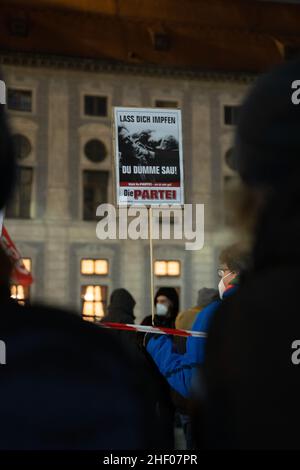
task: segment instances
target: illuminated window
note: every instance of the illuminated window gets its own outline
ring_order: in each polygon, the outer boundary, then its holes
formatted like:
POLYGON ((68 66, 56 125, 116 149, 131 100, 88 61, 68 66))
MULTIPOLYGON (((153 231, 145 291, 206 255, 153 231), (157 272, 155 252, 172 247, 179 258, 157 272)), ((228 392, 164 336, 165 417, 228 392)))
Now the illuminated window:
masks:
MULTIPOLYGON (((29 303, 30 295, 30 287, 28 286, 24 286, 20 284, 12 284, 11 287, 11 298, 15 299, 20 305, 25 305, 29 303)), ((22 260, 25 267, 28 272, 32 272, 32 262, 30 258, 23 258, 22 260)))
POLYGON ((108 260, 104 259, 82 259, 81 262, 81 274, 84 275, 108 275, 109 266, 108 264, 108 260))
POLYGON ((32 269, 32 262, 30 258, 23 258, 22 260, 25 267, 27 271, 31 273, 32 269))
POLYGON ((93 285, 86 285, 81 287, 82 312, 82 316, 85 320, 89 321, 93 321, 100 320, 104 317, 106 308, 107 300, 107 286, 93 285))
POLYGON ((28 286, 18 285, 11 285, 11 298, 15 299, 21 305, 26 305, 29 301, 29 288, 28 286))
POLYGON ((180 261, 171 260, 169 261, 161 260, 159 261, 155 261, 154 265, 154 269, 155 275, 160 277, 164 276, 167 277, 176 277, 180 276, 181 270, 181 268, 180 261))

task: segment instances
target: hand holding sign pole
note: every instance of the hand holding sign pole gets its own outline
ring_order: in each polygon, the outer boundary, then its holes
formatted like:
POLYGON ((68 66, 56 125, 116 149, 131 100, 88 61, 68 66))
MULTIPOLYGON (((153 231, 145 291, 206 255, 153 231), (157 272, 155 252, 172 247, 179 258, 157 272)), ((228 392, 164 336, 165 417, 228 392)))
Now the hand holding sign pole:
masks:
POLYGON ((154 318, 154 284, 153 261, 153 235, 152 231, 153 225, 152 208, 173 205, 180 206, 184 204, 183 163, 181 117, 181 111, 177 109, 145 108, 133 108, 115 107, 114 112, 114 142, 115 164, 116 196, 117 206, 147 206, 149 210, 149 227, 151 278, 151 304, 152 322, 154 318))

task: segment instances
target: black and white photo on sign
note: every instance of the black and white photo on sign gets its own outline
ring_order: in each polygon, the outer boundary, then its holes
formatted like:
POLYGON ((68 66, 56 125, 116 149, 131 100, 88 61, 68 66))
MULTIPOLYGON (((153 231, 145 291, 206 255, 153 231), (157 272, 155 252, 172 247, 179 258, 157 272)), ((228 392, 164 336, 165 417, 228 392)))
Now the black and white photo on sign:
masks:
POLYGON ((179 146, 178 139, 173 134, 157 129, 146 128, 139 130, 135 129, 131 134, 129 125, 118 126, 119 155, 120 175, 120 181, 140 181, 145 182, 176 181, 180 181, 179 152, 179 146))

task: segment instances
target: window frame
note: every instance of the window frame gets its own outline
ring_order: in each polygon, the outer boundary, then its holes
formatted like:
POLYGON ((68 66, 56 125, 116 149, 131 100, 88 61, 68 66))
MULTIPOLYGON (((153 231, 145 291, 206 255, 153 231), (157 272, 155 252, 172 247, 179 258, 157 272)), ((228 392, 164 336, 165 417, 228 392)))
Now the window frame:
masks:
POLYGON ((90 321, 94 322, 103 319, 107 312, 107 308, 109 295, 109 286, 106 284, 101 284, 89 283, 85 284, 85 283, 80 285, 80 314, 82 319, 86 321, 90 321), (83 289, 87 287, 93 287, 93 288, 97 287, 104 288, 105 290, 105 301, 103 302, 102 300, 98 301, 92 300, 94 301, 89 301, 94 304, 98 302, 102 303, 103 307, 104 315, 100 317, 98 317, 95 315, 83 315, 83 309, 85 300, 86 301, 83 296, 83 289), (93 318, 93 320, 86 320, 86 318, 93 318))
POLYGON ((179 99, 178 98, 174 98, 174 100, 172 97, 168 98, 164 97, 165 98, 154 98, 153 101, 153 107, 159 109, 181 109, 181 103, 179 99), (176 107, 170 106, 162 106, 164 107, 159 106, 156 104, 158 101, 165 102, 176 102, 177 104, 177 106, 176 107))
MULTIPOLYGON (((25 294, 24 299, 19 299, 15 298, 14 300, 16 300, 19 305, 28 305, 30 302, 31 290, 31 286, 24 286, 21 284, 11 283, 10 286, 10 294, 11 294, 12 288, 16 286, 16 290, 19 286, 22 286, 27 292, 27 297, 25 294)), ((22 260, 25 266, 24 260, 29 261, 30 265, 30 269, 29 270, 26 265, 25 267, 28 271, 28 272, 32 273, 32 269, 33 265, 32 258, 27 256, 28 257, 22 257, 22 260)), ((11 296, 11 298, 13 298, 12 295, 11 296)))
POLYGON ((159 279, 163 278, 174 279, 178 279, 181 277, 182 269, 182 265, 181 260, 175 259, 157 259, 155 260, 154 261, 154 273, 155 277, 159 279), (170 262, 174 262, 178 263, 179 267, 179 274, 175 275, 165 274, 156 274, 155 269, 155 264, 158 262, 166 262, 168 266, 169 261, 170 262))
POLYGON ((86 120, 102 122, 104 121, 106 122, 111 119, 112 112, 111 107, 111 94, 107 92, 104 91, 102 92, 90 90, 82 90, 80 94, 80 115, 81 119, 86 120), (85 114, 85 96, 89 96, 106 98, 107 106, 107 112, 106 116, 90 115, 85 114))
POLYGON ((221 103, 221 117, 222 127, 226 128, 227 129, 235 129, 237 124, 238 123, 232 124, 227 124, 225 121, 225 108, 229 107, 230 108, 241 108, 241 103, 239 102, 229 103, 223 102, 225 103, 221 103))
POLYGON ((106 144, 100 138, 96 137, 92 138, 91 138, 86 141, 83 146, 83 154, 85 161, 89 163, 89 164, 96 165, 102 164, 107 158, 108 156, 108 150, 106 144), (91 142, 95 142, 99 143, 103 146, 105 155, 104 154, 104 158, 98 161, 94 161, 89 158, 86 153, 86 148, 91 142))
MULTIPOLYGON (((34 196, 35 192, 35 166, 31 164, 25 164, 27 165, 19 164, 17 166, 17 172, 20 168, 23 169, 30 169, 32 174, 31 191, 30 200, 29 211, 29 215, 30 216, 26 217, 20 215, 16 216, 11 216, 7 214, 7 207, 6 205, 5 211, 5 215, 8 219, 13 220, 31 220, 34 218, 33 215, 34 196)), ((16 185, 14 189, 15 191, 19 191, 21 186, 22 185, 16 185)), ((16 193, 13 193, 11 198, 10 200, 10 204, 13 200, 16 193)), ((20 205, 20 200, 21 198, 19 196, 19 203, 20 205)))
POLYGON ((104 277, 109 276, 110 268, 109 259, 107 258, 99 258, 89 257, 85 257, 80 259, 80 275, 86 277, 96 278, 99 277, 103 278, 104 277), (107 271, 105 274, 89 273, 83 273, 82 270, 82 261, 106 261, 107 263, 107 271))
POLYGON ((106 173, 107 175, 107 198, 106 202, 101 202, 104 203, 108 203, 109 201, 109 190, 110 180, 111 174, 109 170, 103 169, 98 169, 82 167, 81 170, 81 188, 80 209, 80 220, 83 222, 94 222, 98 220, 96 216, 92 219, 88 219, 84 218, 84 206, 85 208, 84 199, 84 174, 85 172, 96 173, 106 173))
POLYGON ((7 101, 5 106, 8 114, 15 115, 30 116, 34 116, 36 113, 36 89, 33 87, 29 86, 15 85, 11 85, 7 84, 7 101), (8 103, 8 93, 11 88, 11 90, 22 91, 27 91, 31 92, 31 111, 18 110, 9 108, 8 103))
POLYGON ((25 133, 19 132, 13 132, 12 135, 12 139, 14 147, 15 147, 14 137, 20 137, 24 139, 29 143, 30 148, 29 152, 25 157, 21 158, 18 157, 17 152, 15 152, 16 156, 15 154, 16 160, 18 165, 23 166, 24 166, 23 163, 24 163, 31 160, 32 159, 33 147, 32 143, 30 139, 25 133))
POLYGON ((21 284, 17 284, 13 283, 11 284, 10 285, 10 298, 11 298, 16 301, 19 305, 25 306, 29 304, 30 302, 30 286, 24 286, 21 284), (20 299, 22 298, 13 297, 12 294, 12 288, 14 288, 15 287, 17 291, 18 289, 18 287, 23 287, 24 291, 24 294, 26 291, 27 295, 24 295, 24 298, 20 299))
POLYGON ((32 258, 30 257, 22 257, 22 260, 24 265, 28 272, 32 273, 32 267, 33 263, 32 262, 32 258), (27 268, 25 262, 23 261, 29 261, 30 267, 29 269, 27 268))

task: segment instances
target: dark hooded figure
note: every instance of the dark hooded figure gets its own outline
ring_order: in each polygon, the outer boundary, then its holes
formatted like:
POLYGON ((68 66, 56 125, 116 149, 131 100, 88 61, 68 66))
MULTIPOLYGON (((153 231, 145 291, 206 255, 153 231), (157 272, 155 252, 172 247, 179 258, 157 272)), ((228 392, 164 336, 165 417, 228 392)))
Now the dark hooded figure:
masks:
POLYGON ((253 234, 252 263, 253 268, 241 278, 239 286, 234 295, 224 301, 214 316, 208 336, 205 369, 205 385, 202 390, 204 408, 202 444, 209 448, 252 449, 300 449, 300 408, 299 404, 300 390, 299 344, 300 333, 299 294, 300 264, 300 131, 300 105, 299 95, 300 61, 294 61, 280 66, 270 73, 260 77, 242 107, 237 129, 235 151, 235 165, 243 181, 238 200, 246 200, 239 221, 245 223, 252 219, 253 234))
POLYGON ((130 293, 125 289, 121 288, 113 291, 110 298, 110 303, 108 307, 108 314, 104 317, 104 321, 109 322, 121 323, 128 324, 133 324, 135 319, 134 312, 134 308, 136 303, 134 299, 130 293))
MULTIPOLYGON (((119 344, 123 344, 130 353, 132 362, 136 364, 136 369, 143 369, 146 379, 145 384, 149 385, 151 389, 151 409, 157 420, 158 424, 156 433, 160 428, 164 428, 164 437, 165 441, 171 449, 173 443, 173 437, 174 429, 173 425, 174 417, 174 410, 171 401, 170 390, 168 385, 157 369, 151 358, 142 346, 144 334, 136 333, 132 331, 123 331, 113 330, 112 334, 117 340, 119 344)), ((103 318, 103 322, 133 324, 135 319, 133 311, 136 303, 131 294, 124 287, 113 291, 110 298, 110 303, 108 307, 108 314, 103 318)))
MULTIPOLYGON (((135 317, 134 314, 134 308, 136 303, 132 295, 124 288, 114 289, 111 295, 107 313, 102 320, 102 322, 106 322, 128 324, 134 324, 135 317)), ((117 339, 119 343, 123 343, 126 348, 129 349, 134 360, 140 359, 140 351, 137 351, 137 334, 131 331, 113 330, 110 333, 117 339)))
MULTIPOLYGON (((152 388, 142 367, 133 361, 126 346, 118 342, 111 332, 84 321, 78 316, 65 311, 43 306, 20 306, 14 302, 7 302, 7 286, 10 267, 5 268, 2 259, 1 282, 5 288, 0 296, 0 332, 1 346, 6 348, 6 364, 0 364, 1 388, 0 413, 0 450, 37 450, 122 449, 127 450, 167 448, 169 444, 164 437, 163 423, 158 427, 152 404, 152 388)), ((12 146, 4 115, 4 108, 0 105, 0 209, 4 206, 11 191, 15 174, 12 146)))

